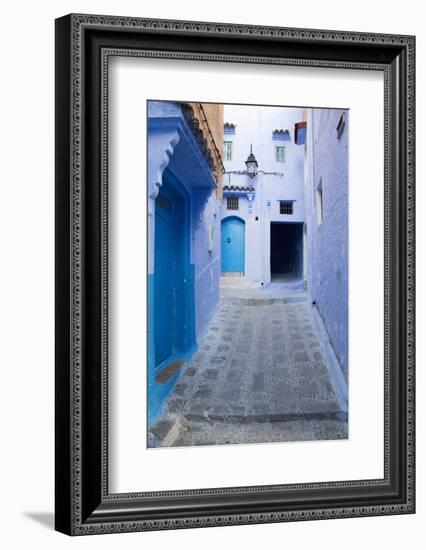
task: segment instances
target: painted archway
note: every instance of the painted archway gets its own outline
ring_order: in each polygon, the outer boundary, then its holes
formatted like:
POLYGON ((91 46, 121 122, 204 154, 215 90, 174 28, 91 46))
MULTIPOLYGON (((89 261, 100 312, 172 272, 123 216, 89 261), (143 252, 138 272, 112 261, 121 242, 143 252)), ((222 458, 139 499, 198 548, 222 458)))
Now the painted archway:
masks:
POLYGON ((221 225, 221 259, 222 257, 221 269, 222 273, 228 273, 232 272, 239 273, 244 273, 245 269, 245 222, 240 218, 233 215, 222 220, 221 225))
POLYGON ((154 283, 154 325, 155 363, 156 367, 161 367, 164 362, 177 354, 185 352, 192 348, 194 341, 194 317, 192 309, 194 288, 193 283, 192 270, 189 261, 189 233, 188 198, 181 184, 167 169, 163 175, 163 184, 155 202, 155 260, 154 283))

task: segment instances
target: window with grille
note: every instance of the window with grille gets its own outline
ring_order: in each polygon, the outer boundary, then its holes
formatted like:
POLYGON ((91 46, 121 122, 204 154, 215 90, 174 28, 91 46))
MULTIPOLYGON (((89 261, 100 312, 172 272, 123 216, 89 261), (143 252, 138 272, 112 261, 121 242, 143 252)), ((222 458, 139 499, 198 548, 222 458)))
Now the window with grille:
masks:
POLYGON ((291 215, 293 214, 293 201, 280 201, 280 214, 291 215))
POLYGON ((283 146, 276 146, 275 149, 275 158, 276 162, 285 162, 285 147, 283 146))
POLYGON ((225 141, 224 144, 224 160, 227 161, 231 161, 232 159, 232 141, 225 141))
POLYGON ((239 208, 239 200, 238 196, 228 196, 227 199, 227 209, 230 210, 238 210, 239 208))

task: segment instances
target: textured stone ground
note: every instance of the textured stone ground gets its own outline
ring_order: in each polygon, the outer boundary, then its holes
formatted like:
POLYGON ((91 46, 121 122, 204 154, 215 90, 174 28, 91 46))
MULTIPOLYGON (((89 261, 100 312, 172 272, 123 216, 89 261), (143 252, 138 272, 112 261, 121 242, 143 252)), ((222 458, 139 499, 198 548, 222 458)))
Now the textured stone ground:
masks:
POLYGON ((324 341, 320 339, 313 308, 306 293, 296 285, 293 289, 287 284, 278 289, 242 290, 236 291, 224 289, 222 302, 195 354, 184 366, 179 380, 167 401, 162 417, 152 428, 149 438, 149 446, 174 446, 338 439, 347 438, 347 417, 333 390, 328 369, 325 362, 324 341))

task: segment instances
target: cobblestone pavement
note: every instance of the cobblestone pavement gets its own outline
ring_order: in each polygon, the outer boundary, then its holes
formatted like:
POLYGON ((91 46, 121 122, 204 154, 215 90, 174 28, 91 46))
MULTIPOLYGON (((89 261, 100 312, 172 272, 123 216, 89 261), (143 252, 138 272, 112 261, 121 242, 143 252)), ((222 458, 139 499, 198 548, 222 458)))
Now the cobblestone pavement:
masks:
MULTIPOLYGON (((347 414, 333 390, 330 374, 325 361, 324 341, 320 336, 313 308, 306 292, 300 290, 285 297, 274 297, 269 293, 263 295, 263 291, 223 298, 206 334, 200 343, 199 349, 183 367, 179 380, 168 399, 161 418, 149 432, 148 445, 152 447, 273 442, 277 441, 347 439, 347 414)), ((228 297, 239 293, 225 292, 228 297)))

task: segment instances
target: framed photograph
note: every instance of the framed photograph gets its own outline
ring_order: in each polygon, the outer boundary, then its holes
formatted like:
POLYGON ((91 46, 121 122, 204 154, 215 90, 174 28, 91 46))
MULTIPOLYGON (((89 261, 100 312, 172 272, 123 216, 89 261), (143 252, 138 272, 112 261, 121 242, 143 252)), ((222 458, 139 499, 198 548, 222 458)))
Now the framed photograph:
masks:
POLYGON ((74 535, 414 513, 414 357, 415 37, 407 36, 73 14, 56 21, 56 530, 74 535))

